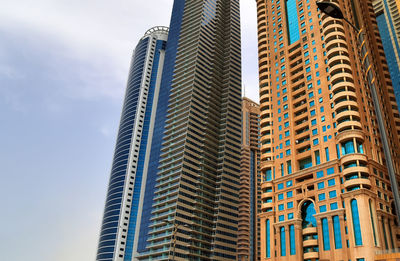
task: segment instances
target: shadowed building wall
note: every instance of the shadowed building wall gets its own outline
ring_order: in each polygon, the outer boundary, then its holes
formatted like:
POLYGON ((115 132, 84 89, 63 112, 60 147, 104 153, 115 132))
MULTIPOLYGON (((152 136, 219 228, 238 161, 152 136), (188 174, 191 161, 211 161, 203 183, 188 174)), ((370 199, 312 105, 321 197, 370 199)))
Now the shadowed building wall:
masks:
POLYGON ((259 167, 260 159, 259 124, 259 105, 249 99, 244 97, 242 103, 242 149, 241 162, 240 185, 239 225, 238 234, 238 260, 244 260, 253 261, 260 260, 260 249, 259 245, 260 241, 259 230, 258 214, 261 210, 261 191, 260 187, 261 181, 261 176, 259 167))

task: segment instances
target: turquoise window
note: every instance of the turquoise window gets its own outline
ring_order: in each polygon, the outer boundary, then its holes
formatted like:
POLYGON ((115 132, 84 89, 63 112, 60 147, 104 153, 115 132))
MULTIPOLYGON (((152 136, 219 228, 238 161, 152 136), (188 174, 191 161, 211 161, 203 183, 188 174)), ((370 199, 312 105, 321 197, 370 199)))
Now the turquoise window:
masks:
POLYGON ((334 191, 330 191, 329 194, 329 198, 336 198, 337 196, 336 190, 332 190, 334 191))
POLYGON ((334 168, 332 167, 330 168, 328 168, 327 171, 327 175, 335 174, 334 173, 334 168))
POLYGON ((287 181, 286 184, 287 189, 288 188, 292 186, 293 184, 293 182, 291 181, 287 181))
POLYGON ((320 213, 323 213, 327 211, 327 209, 326 205, 321 205, 319 208, 320 213))
POLYGON ((284 188, 284 184, 283 183, 279 183, 281 184, 278 184, 277 188, 279 189, 277 190, 280 190, 284 188))
POLYGON ((320 155, 319 150, 318 150, 314 152, 315 156, 315 161, 316 165, 319 165, 321 163, 320 160, 320 155))
POLYGON ((321 182, 317 184, 318 189, 323 189, 324 187, 324 182, 321 182))
POLYGON ((278 206, 278 210, 281 211, 285 210, 284 209, 284 204, 279 204, 278 206))
POLYGON ((322 193, 318 195, 319 202, 320 201, 327 199, 326 198, 325 193, 322 193))
POLYGON ((319 142, 318 138, 317 138, 313 140, 313 145, 318 145, 319 143, 319 142))
POLYGON ((283 193, 279 194, 278 195, 278 200, 283 200, 284 198, 284 197, 283 193))
POLYGON ((328 162, 330 160, 329 153, 329 148, 327 147, 326 146, 325 151, 326 161, 328 162))
POLYGON ((344 143, 342 143, 342 155, 346 155, 351 153, 355 153, 355 151, 354 144, 352 140, 351 140, 349 141, 348 141, 344 143))
POLYGON ((328 186, 334 186, 335 184, 335 179, 332 179, 328 180, 328 186))
POLYGON ((311 122, 312 127, 313 126, 316 125, 317 121, 316 123, 316 119, 313 119, 311 122))
POLYGON ((334 233, 335 249, 342 249, 342 246, 341 231, 339 217, 337 216, 333 216, 333 223, 334 233))
POLYGON ((289 202, 287 204, 287 209, 290 209, 294 207, 293 202, 293 201, 289 202))
POLYGON ((333 210, 334 210, 338 209, 338 205, 335 201, 335 203, 331 203, 330 205, 330 209, 333 210))
POLYGON ((285 128, 289 127, 289 122, 285 122, 284 125, 285 128))
MULTIPOLYGON (((284 165, 282 164, 280 164, 281 170, 281 175, 283 178, 284 174, 284 165)), ((281 183, 280 185, 282 185, 282 190, 283 188, 283 184, 281 183)), ((284 155, 279 156, 282 158, 283 156, 284 155)), ((279 185, 278 187, 279 190, 279 185)))
POLYGON ((280 229, 280 236, 281 252, 281 256, 286 256, 286 242, 285 233, 285 229, 286 228, 282 227, 280 229))
POLYGON ((285 220, 284 215, 280 215, 278 218, 279 221, 281 222, 285 220))
POLYGON ((267 258, 270 258, 271 254, 270 256, 271 249, 270 244, 270 222, 268 218, 266 221, 266 254, 267 258))
POLYGON ((290 191, 285 194, 287 194, 287 198, 289 198, 293 197, 293 191, 290 191))
POLYGON ((290 220, 294 218, 294 214, 292 213, 290 213, 287 215, 288 219, 289 220, 290 220))
POLYGON ((317 135, 318 134, 318 130, 317 129, 313 129, 312 131, 312 135, 317 135))
POLYGON ((266 181, 271 181, 272 179, 272 173, 271 169, 267 169, 266 172, 266 181))
POLYGON ((361 226, 360 225, 359 215, 357 202, 354 198, 352 201, 351 199, 351 210, 352 214, 353 226, 355 241, 355 245, 357 246, 361 246, 362 244, 361 226))
POLYGON ((290 245, 290 255, 296 255, 296 249, 295 236, 295 232, 294 225, 290 225, 289 228, 290 245))
POLYGON ((324 176, 324 175, 323 171, 318 171, 316 174, 317 178, 320 178, 324 176))
POLYGON ((322 224, 323 242, 323 248, 325 251, 330 250, 330 240, 329 231, 328 222, 327 218, 323 218, 322 220, 322 224))

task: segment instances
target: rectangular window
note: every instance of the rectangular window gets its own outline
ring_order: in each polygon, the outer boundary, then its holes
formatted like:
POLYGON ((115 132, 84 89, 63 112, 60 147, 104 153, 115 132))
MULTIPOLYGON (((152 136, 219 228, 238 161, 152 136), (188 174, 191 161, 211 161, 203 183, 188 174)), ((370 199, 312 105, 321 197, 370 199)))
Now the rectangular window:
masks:
POLYGON ((284 183, 280 183, 280 185, 279 183, 277 187, 279 191, 280 190, 284 188, 284 183))
POLYGON ((324 175, 323 171, 318 171, 316 174, 317 178, 320 178, 324 176, 324 175))
POLYGON ((317 164, 318 166, 321 162, 320 161, 320 154, 319 150, 316 150, 314 153, 316 166, 317 164))
POLYGON ((278 218, 279 221, 281 222, 285 220, 284 215, 280 215, 278 218))
POLYGON ((324 187, 324 182, 319 182, 321 183, 317 183, 318 190, 319 189, 323 189, 324 187))
POLYGON ((313 129, 312 131, 312 135, 317 135, 318 133, 318 129, 313 129))
POLYGON ((336 190, 332 190, 334 191, 330 191, 329 194, 329 198, 336 198, 337 196, 336 190))
MULTIPOLYGON (((281 175, 283 178, 284 174, 284 165, 282 164, 280 164, 281 170, 281 175)), ((282 183, 282 187, 283 189, 283 185, 282 183)), ((282 154, 282 156, 283 156, 283 155, 282 154)))
POLYGON ((284 198, 284 194, 282 193, 280 194, 278 194, 278 200, 283 200, 284 198))
POLYGON ((327 171, 327 175, 335 174, 334 173, 334 168, 332 167, 330 168, 328 168, 327 171))
MULTIPOLYGON (((290 174, 292 173, 292 169, 291 160, 290 160, 288 161, 287 162, 287 173, 290 174)), ((286 153, 287 155, 289 154, 287 153, 286 153)))
POLYGON ((318 197, 319 201, 325 200, 326 199, 325 194, 326 193, 320 193, 322 194, 318 194, 318 197))
POLYGON ((294 225, 290 225, 289 228, 290 244, 290 255, 296 255, 296 245, 295 234, 295 230, 294 225))
POLYGON ((328 180, 328 186, 334 186, 335 184, 335 179, 332 179, 328 180))
POLYGON ((338 209, 338 205, 335 201, 335 203, 331 203, 330 205, 330 209, 333 210, 334 210, 338 209))
POLYGON ((281 211, 285 210, 284 209, 284 204, 279 204, 278 206, 278 210, 281 211))
POLYGON ((329 148, 327 147, 326 146, 325 151, 326 161, 328 162, 330 160, 329 153, 329 148))
POLYGON ((327 211, 327 209, 326 205, 322 205, 319 207, 319 211, 322 213, 327 211))
POLYGON ((330 250, 330 242, 329 229, 328 222, 327 218, 323 218, 322 220, 322 224, 323 242, 323 247, 324 251, 330 250))
POLYGON ((285 194, 287 194, 287 198, 292 198, 293 196, 293 191, 289 191, 285 194))
POLYGON ((287 209, 292 209, 294 207, 293 202, 293 201, 289 202, 287 204, 287 209))
POLYGON ((286 228, 282 227, 280 229, 280 242, 281 248, 280 246, 281 252, 281 256, 286 256, 286 242, 285 233, 285 229, 286 228))
POLYGON ((337 216, 333 216, 333 223, 334 233, 335 249, 342 249, 342 246, 341 231, 339 217, 337 216))

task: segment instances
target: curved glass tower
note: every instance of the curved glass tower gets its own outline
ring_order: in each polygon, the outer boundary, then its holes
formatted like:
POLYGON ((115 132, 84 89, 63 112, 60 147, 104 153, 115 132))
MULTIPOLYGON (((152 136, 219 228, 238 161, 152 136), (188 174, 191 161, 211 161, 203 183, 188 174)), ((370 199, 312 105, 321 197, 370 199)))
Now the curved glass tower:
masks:
POLYGON ((147 234, 151 204, 155 181, 151 179, 151 173, 149 173, 149 164, 151 156, 158 163, 159 149, 158 142, 153 142, 153 138, 158 139, 153 133, 158 133, 154 128, 155 122, 159 121, 158 117, 166 116, 156 114, 158 104, 163 102, 159 99, 160 88, 165 54, 165 49, 168 33, 168 27, 154 27, 146 32, 137 45, 133 55, 129 75, 125 97, 114 155, 101 230, 97 256, 96 260, 131 260, 137 251, 140 233, 147 234))

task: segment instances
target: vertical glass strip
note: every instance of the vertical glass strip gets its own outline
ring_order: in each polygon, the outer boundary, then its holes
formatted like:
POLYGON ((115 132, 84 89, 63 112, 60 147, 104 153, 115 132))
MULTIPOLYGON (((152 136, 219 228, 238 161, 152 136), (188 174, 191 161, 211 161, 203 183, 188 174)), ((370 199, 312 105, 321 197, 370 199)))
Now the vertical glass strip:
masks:
POLYGON ((295 232, 294 225, 290 225, 289 228, 290 245, 290 255, 296 255, 296 251, 295 238, 295 232))
POLYGON ((376 234, 375 223, 373 215, 372 207, 371 202, 371 200, 369 200, 369 206, 370 214, 371 222, 373 230, 374 243, 376 247, 377 245, 377 241, 376 234))
POLYGON ((335 249, 342 249, 341 229, 340 226, 339 216, 333 216, 333 223, 334 233, 335 249))
POLYGON ((270 221, 268 218, 266 221, 266 257, 269 258, 271 257, 270 252, 271 248, 270 250, 270 221))
POLYGON ((288 30, 288 35, 289 45, 299 40, 300 39, 299 24, 298 17, 296 0, 286 0, 286 11, 288 30))
POLYGON ((382 219, 382 227, 383 231, 382 229, 383 232, 385 245, 386 249, 390 248, 388 247, 388 243, 386 234, 386 230, 383 216, 382 219))
POLYGON ((352 214, 353 226, 355 241, 355 245, 358 246, 362 245, 362 241, 361 228, 360 224, 358 208, 357 202, 354 198, 352 201, 351 199, 351 208, 352 214))
POLYGON ((329 231, 328 222, 327 218, 323 218, 322 220, 322 224, 323 240, 323 248, 326 252, 326 250, 330 250, 330 242, 329 231))
POLYGON ((286 256, 286 242, 285 233, 285 229, 286 228, 282 227, 280 229, 280 236, 281 252, 281 256, 286 256))

